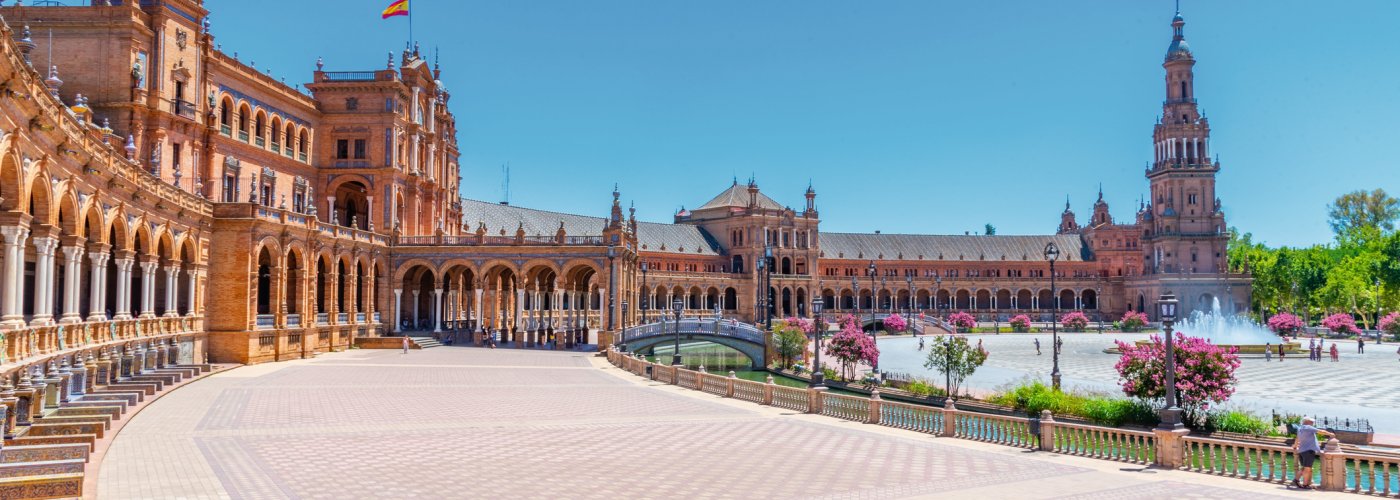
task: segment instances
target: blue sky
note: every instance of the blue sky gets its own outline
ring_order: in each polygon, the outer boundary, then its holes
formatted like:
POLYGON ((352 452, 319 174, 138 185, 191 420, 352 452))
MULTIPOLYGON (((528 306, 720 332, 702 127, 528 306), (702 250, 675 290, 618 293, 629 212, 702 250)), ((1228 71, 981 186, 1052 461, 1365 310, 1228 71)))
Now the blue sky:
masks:
MULTIPOLYGON (((698 206, 739 178, 755 176, 764 193, 797 208, 810 178, 827 232, 959 233, 994 224, 1002 234, 1052 233, 1067 194, 1083 222, 1101 184, 1116 219, 1130 221, 1147 186, 1141 170, 1151 154, 1150 135, 1163 98, 1162 57, 1170 40, 1171 1, 981 1, 719 0, 412 0, 414 33, 425 51, 440 47, 443 75, 459 125, 464 197, 500 201, 502 164, 510 164, 512 204, 602 216, 615 181, 643 220, 668 221, 677 208, 698 206)), ((1195 92, 1213 128, 1213 149, 1223 163, 1218 188, 1230 223, 1272 244, 1302 245, 1331 240, 1324 206, 1342 192, 1379 187, 1400 195, 1400 29, 1400 2, 1381 0, 1337 2, 1266 0, 1185 1, 1186 37, 1197 56, 1195 92)), ((407 18, 378 19, 388 1, 322 1, 210 0, 216 43, 291 82, 307 82, 319 55, 329 71, 382 68, 387 51, 400 52, 407 37, 407 18)))

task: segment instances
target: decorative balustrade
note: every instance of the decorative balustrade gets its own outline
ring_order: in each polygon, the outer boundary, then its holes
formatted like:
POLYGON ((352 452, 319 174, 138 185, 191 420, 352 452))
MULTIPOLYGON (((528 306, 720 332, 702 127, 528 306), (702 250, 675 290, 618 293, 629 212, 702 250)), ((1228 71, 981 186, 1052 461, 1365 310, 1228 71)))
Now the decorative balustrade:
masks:
MULTIPOLYGON (((1297 458, 1292 447, 1222 440, 1187 435, 1182 441, 1183 455, 1181 469, 1197 472, 1283 484, 1291 481, 1296 472, 1297 458)), ((1322 467, 1315 467, 1314 472, 1320 476, 1322 467)))
POLYGON ((195 333, 202 330, 202 318, 186 316, 114 320, 38 326, 0 332, 0 371, 13 365, 29 363, 33 360, 73 350, 83 349, 110 343, 170 334, 195 333))
POLYGON ((286 326, 289 328, 296 328, 302 326, 301 321, 301 314, 295 313, 291 313, 286 315, 286 326))
MULTIPOLYGON (((701 334, 735 338, 762 345, 765 341, 765 334, 753 325, 734 321, 710 318, 697 318, 695 319, 682 319, 679 323, 679 333, 683 335, 701 334)), ((667 335, 675 335, 678 327, 676 321, 665 321, 661 322, 625 328, 621 338, 621 343, 628 343, 651 337, 667 335)))
POLYGON ((514 236, 482 235, 466 234, 464 235, 401 235, 396 238, 395 245, 400 246, 509 246, 518 245, 541 246, 557 245, 572 246, 603 246, 605 242, 603 236, 566 236, 562 241, 555 236, 536 235, 526 236, 518 239, 514 236))
POLYGON ((255 320, 255 322, 257 329, 271 329, 275 328, 275 316, 271 314, 257 314, 255 320))
POLYGON ((920 405, 883 400, 879 406, 879 423, 886 426, 909 430, 936 435, 942 435, 944 428, 944 413, 941 409, 920 405))
POLYGON ((329 313, 317 313, 315 317, 316 326, 323 326, 329 324, 329 313))
MULTIPOLYGON (((1150 432, 1056 422, 1054 422, 1051 441, 1051 450, 1059 453, 1138 464, 1152 464, 1155 459, 1155 436, 1150 432)), ((1042 433, 1041 440, 1047 439, 1042 433)))
POLYGON ((820 414, 848 420, 862 422, 866 421, 870 414, 870 404, 871 400, 867 398, 823 392, 821 395, 820 414))
MULTIPOLYGON (((1176 443, 1161 443, 1154 432, 1058 422, 1047 412, 1041 419, 970 412, 950 406, 943 408, 883 400, 877 392, 869 398, 828 392, 820 389, 791 387, 774 384, 772 377, 765 383, 657 364, 609 349, 606 356, 613 365, 642 376, 712 394, 805 413, 816 413, 851 421, 875 424, 934 435, 1001 444, 1014 447, 1142 465, 1164 465, 1195 472, 1277 483, 1291 482, 1298 460, 1291 448, 1269 444, 1167 434, 1176 443), (1174 446, 1182 450, 1178 456, 1158 456, 1158 447, 1169 449, 1174 446)), ((1326 490, 1400 498, 1400 457, 1342 451, 1334 438, 1314 469, 1314 483, 1326 490)))
POLYGON ((810 410, 810 404, 808 391, 804 389, 782 386, 772 386, 771 406, 792 410, 806 412, 810 410))

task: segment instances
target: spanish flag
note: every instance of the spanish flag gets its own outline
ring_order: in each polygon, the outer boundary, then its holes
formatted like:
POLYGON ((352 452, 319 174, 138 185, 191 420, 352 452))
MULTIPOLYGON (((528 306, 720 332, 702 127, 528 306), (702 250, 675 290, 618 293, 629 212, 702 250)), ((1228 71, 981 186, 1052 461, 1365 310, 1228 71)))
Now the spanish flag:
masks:
POLYGON ((396 0, 387 7, 382 13, 382 19, 387 19, 394 16, 402 16, 409 15, 409 9, 408 0, 396 0))

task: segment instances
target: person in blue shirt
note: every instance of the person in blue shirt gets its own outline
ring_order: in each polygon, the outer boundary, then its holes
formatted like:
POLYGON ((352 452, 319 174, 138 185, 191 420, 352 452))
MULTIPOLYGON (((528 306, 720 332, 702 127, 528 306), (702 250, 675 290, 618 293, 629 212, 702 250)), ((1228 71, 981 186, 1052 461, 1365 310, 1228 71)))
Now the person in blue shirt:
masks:
POLYGON ((1312 469, 1314 462, 1323 451, 1318 443, 1318 435, 1327 438, 1332 438, 1334 434, 1328 431, 1315 428, 1313 419, 1305 416, 1298 427, 1293 447, 1299 462, 1299 467, 1292 482, 1293 487, 1304 489, 1311 489, 1313 476, 1312 469))

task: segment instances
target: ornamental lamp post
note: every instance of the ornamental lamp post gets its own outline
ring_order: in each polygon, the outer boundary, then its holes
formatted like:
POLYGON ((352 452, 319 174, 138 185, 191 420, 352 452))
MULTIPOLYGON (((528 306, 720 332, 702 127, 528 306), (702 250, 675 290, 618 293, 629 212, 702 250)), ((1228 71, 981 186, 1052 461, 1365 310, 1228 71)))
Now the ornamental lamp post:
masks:
POLYGON ((643 279, 643 284, 642 289, 646 291, 647 295, 640 305, 642 313, 642 317, 641 324, 647 324, 647 312, 654 296, 647 286, 647 275, 649 267, 648 262, 644 261, 639 264, 643 279))
MULTIPOLYGON (((876 317, 876 310, 878 307, 878 293, 876 287, 877 266, 872 259, 869 264, 868 269, 871 281, 872 304, 871 311, 871 322, 872 330, 870 335, 872 343, 876 345, 878 350, 878 342, 873 327, 876 317)), ((878 366, 878 357, 872 364, 872 370, 878 378, 879 373, 878 366)))
POLYGON ((1103 296, 1102 293, 1102 281, 1100 281, 1095 290, 1096 291, 1095 300, 1095 309, 1098 319, 1099 332, 1101 335, 1104 331, 1104 315, 1102 305, 1103 296))
POLYGON ((1060 350, 1058 339, 1059 301, 1059 297, 1055 287, 1055 263, 1060 254, 1060 249, 1052 242, 1048 242, 1044 249, 1043 255, 1049 262, 1051 278, 1051 287, 1053 307, 1052 326, 1052 386, 1055 391, 1060 391, 1061 385, 1061 375, 1058 363, 1058 358, 1060 350))
POLYGON ((853 290, 853 306, 856 318, 858 318, 860 314, 859 293, 859 283, 858 278, 853 276, 851 279, 851 283, 853 290))
POLYGON ((906 333, 907 333, 913 330, 912 320, 915 308, 914 305, 915 297, 913 289, 914 276, 905 276, 909 294, 906 303, 907 308, 906 329, 906 333))
POLYGON ((935 316, 937 316, 941 307, 937 300, 937 296, 941 294, 941 275, 935 275, 935 279, 936 289, 933 300, 934 302, 934 312, 935 316))
POLYGON ((674 338, 672 366, 682 366, 682 360, 679 349, 680 331, 680 324, 684 303, 679 297, 673 300, 673 309, 675 321, 675 334, 674 338))
POLYGON ((1175 383, 1175 361, 1174 338, 1172 327, 1177 316, 1178 301, 1173 293, 1168 292, 1160 296, 1158 304, 1158 314, 1164 328, 1166 339, 1165 382, 1164 386, 1165 398, 1165 407, 1160 411, 1161 421, 1159 428, 1169 430, 1175 430, 1183 428, 1182 417, 1182 410, 1177 407, 1177 397, 1175 383))
MULTIPOLYGON (((617 252, 614 244, 609 244, 606 255, 609 261, 609 273, 607 305, 608 309, 607 314, 606 330, 613 331, 613 321, 616 304, 614 302, 614 298, 616 294, 615 266, 614 262, 617 252)), ((603 300, 600 296, 600 301, 603 300)))
POLYGON ((764 322, 765 330, 771 330, 771 322, 773 310, 775 309, 774 298, 771 293, 772 286, 771 279, 773 272, 774 263, 770 262, 773 258, 773 252, 772 247, 766 245, 764 252, 764 260, 766 269, 764 279, 764 289, 763 291, 765 300, 764 317, 764 322))
POLYGON ((994 331, 998 336, 1000 332, 999 327, 999 313, 998 311, 1000 304, 998 304, 998 297, 999 289, 995 284, 991 287, 992 293, 990 298, 993 318, 994 320, 994 331))
POLYGON ((814 324, 815 347, 814 360, 812 368, 812 376, 808 387, 822 387, 824 384, 824 373, 821 367, 820 357, 821 353, 821 343, 824 332, 824 327, 821 314, 824 300, 820 298, 817 298, 812 301, 811 308, 814 324))

